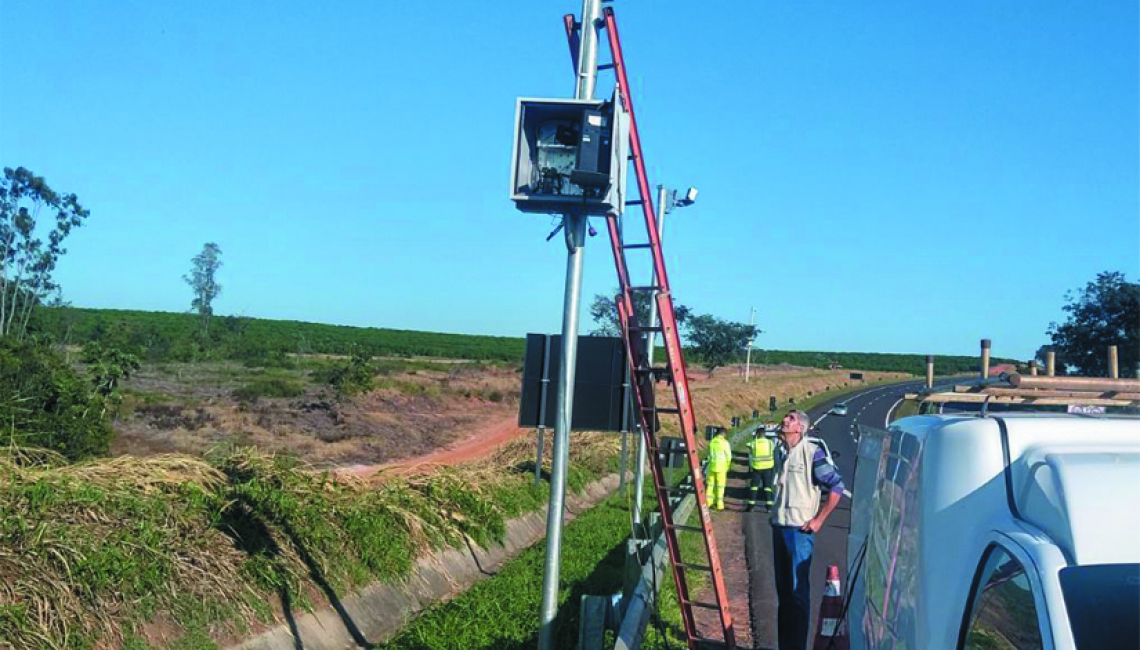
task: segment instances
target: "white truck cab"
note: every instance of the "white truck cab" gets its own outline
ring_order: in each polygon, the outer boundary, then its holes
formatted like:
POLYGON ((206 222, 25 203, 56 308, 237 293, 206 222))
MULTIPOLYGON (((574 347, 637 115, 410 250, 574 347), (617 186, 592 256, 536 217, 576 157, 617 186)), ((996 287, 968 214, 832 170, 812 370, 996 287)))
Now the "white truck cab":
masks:
POLYGON ((1016 649, 1096 650, 1140 647, 1140 421, 1137 417, 1026 413, 923 415, 898 420, 886 431, 863 428, 859 443, 848 549, 852 593, 847 618, 852 648, 863 650, 1016 649))

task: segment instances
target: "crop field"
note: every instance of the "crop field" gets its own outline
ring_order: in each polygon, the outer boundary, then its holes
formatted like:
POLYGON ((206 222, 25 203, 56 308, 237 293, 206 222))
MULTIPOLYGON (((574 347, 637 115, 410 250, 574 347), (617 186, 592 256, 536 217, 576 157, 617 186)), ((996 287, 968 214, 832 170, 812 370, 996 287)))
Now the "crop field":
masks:
MULTIPOLYGON (((216 317, 210 335, 215 345, 213 350, 203 349, 196 338, 199 322, 195 314, 65 307, 39 308, 35 321, 36 328, 56 341, 79 346, 90 341, 99 341, 130 349, 148 359, 159 361, 192 361, 207 356, 238 360, 246 358, 285 353, 345 355, 359 352, 376 356, 425 357, 452 359, 521 362, 524 354, 525 338, 459 334, 331 325, 316 323, 228 316, 216 317)), ((872 371, 924 374, 925 354, 867 353, 823 351, 791 351, 754 349, 753 360, 757 364, 825 368, 837 364, 842 367, 872 371)), ((976 371, 979 364, 976 356, 947 356, 936 358, 936 371, 942 375, 976 371)), ((993 363, 1017 363, 1012 360, 994 357, 993 363)))

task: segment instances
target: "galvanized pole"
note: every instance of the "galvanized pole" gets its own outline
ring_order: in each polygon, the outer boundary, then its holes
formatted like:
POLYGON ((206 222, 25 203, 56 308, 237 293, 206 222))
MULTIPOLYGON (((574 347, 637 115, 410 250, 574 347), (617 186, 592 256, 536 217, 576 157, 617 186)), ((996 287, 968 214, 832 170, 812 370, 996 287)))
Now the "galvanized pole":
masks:
MULTIPOLYGON (((745 382, 748 383, 750 378, 750 359, 752 348, 753 339, 749 339, 746 358, 745 378, 745 382)), ((750 326, 754 326, 755 307, 750 308, 750 326)))
MULTIPOLYGON (((558 410, 555 425, 552 455, 551 490, 547 516, 546 547, 538 645, 539 650, 554 650, 553 640, 558 604, 561 540, 565 503, 566 476, 569 457, 569 436, 572 418, 585 235, 587 220, 586 214, 568 214, 563 217, 568 251, 562 332, 561 362, 558 389, 558 410)), ((601 0, 583 0, 578 66, 575 94, 576 99, 593 99, 597 67, 598 25, 601 13, 601 0)))
MULTIPOLYGON (((635 470, 635 494, 632 515, 635 531, 639 529, 642 522, 642 516, 641 507, 644 489, 644 470, 647 460, 647 454, 644 431, 640 431, 637 453, 637 464, 635 470)), ((665 186, 658 184, 657 209, 657 227, 659 241, 663 234, 664 219, 666 215, 667 193, 665 186)), ((649 327, 658 326, 656 297, 658 292, 652 291, 650 297, 649 327)), ((647 365, 652 368, 655 346, 655 333, 650 331, 647 338, 647 365)), ((653 276, 653 285, 657 282, 655 270, 653 276)))

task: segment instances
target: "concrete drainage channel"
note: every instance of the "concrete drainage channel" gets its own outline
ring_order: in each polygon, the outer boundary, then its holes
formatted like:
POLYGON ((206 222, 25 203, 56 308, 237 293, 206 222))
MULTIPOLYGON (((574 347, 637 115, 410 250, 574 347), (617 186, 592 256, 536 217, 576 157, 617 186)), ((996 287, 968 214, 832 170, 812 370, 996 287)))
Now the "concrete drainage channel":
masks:
MULTIPOLYGON (((375 583, 333 604, 332 608, 301 615, 235 646, 230 650, 341 650, 382 644, 396 634, 405 623, 432 604, 453 597, 483 578, 492 576, 497 569, 520 552, 545 537, 546 511, 542 509, 507 522, 503 545, 485 549, 470 543, 463 549, 447 549, 419 559, 409 576, 395 583, 375 583)), ((579 511, 600 503, 617 489, 619 476, 612 474, 592 483, 581 493, 567 497, 567 504, 572 511, 579 511)))
MULTIPOLYGON (((625 586, 623 593, 610 596, 582 596, 578 649, 583 650, 603 650, 606 629, 616 630, 615 650, 637 650, 643 641, 651 614, 656 606, 659 588, 663 583, 665 571, 670 562, 659 513, 650 513, 649 521, 650 529, 655 532, 645 541, 628 540, 629 546, 625 586)), ((672 510, 674 522, 685 524, 697 505, 695 496, 692 492, 692 477, 688 476, 680 485, 689 489, 690 493, 675 503, 672 510)), ((756 419, 742 424, 740 419, 734 418, 732 423, 739 426, 731 433, 731 441, 734 447, 755 428, 756 419)))

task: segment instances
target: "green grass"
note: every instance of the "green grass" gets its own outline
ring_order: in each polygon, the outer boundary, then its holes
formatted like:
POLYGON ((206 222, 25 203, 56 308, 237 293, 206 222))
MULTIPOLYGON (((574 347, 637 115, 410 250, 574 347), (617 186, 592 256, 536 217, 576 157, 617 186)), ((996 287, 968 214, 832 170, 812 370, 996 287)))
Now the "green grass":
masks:
MULTIPOLYGON (((458 650, 529 649, 536 645, 546 542, 540 542, 505 564, 493 578, 480 582, 453 600, 431 608, 408 625, 383 648, 394 650, 454 649, 458 650)), ((558 622, 555 634, 555 647, 571 648, 576 646, 580 597, 585 594, 611 594, 621 590, 625 558, 625 540, 630 531, 629 512, 622 496, 616 495, 575 518, 563 530, 558 622)))
POLYGON ((297 397, 304 394, 304 387, 298 382, 283 377, 260 377, 246 384, 233 391, 233 396, 240 401, 249 402, 255 401, 261 398, 288 398, 297 397))
MULTIPOLYGON (((179 625, 182 633, 169 647, 181 650, 211 650, 213 634, 226 629, 239 633, 255 620, 269 622, 272 604, 292 609, 324 606, 325 602, 372 581, 394 581, 406 575, 419 554, 471 541, 484 547, 502 541, 508 519, 544 506, 548 494, 545 486, 535 490, 525 460, 532 452, 525 440, 500 452, 497 463, 445 469, 436 473, 373 485, 333 481, 329 475, 302 471, 290 458, 266 456, 244 448, 217 453, 208 463, 185 457, 116 458, 69 466, 47 452, 11 450, 0 456, 0 575, 14 576, 13 581, 0 581, 0 647, 22 650, 84 650, 95 645, 146 650, 141 626, 158 615, 179 625)), ((598 436, 581 440, 572 454, 571 490, 578 490, 614 468, 613 440, 598 436)))

